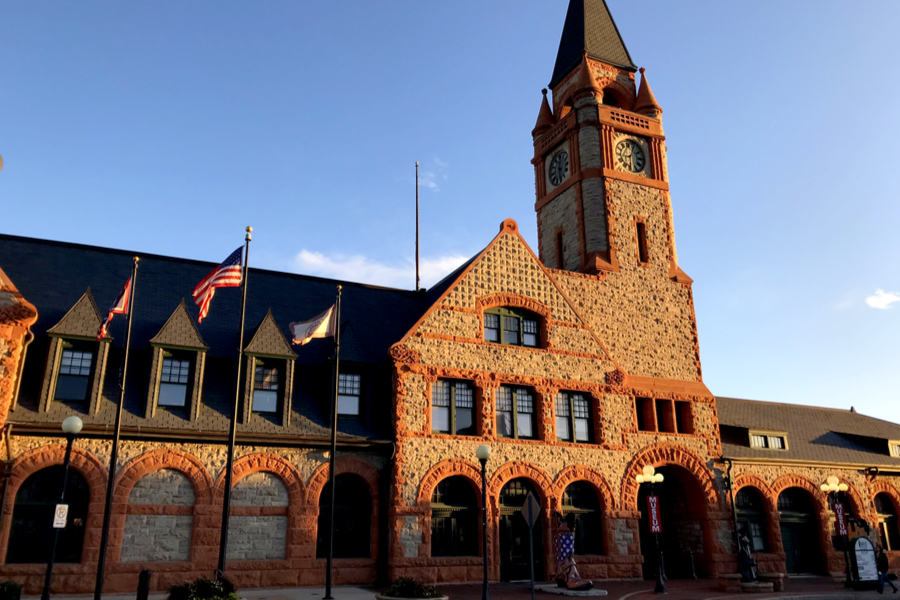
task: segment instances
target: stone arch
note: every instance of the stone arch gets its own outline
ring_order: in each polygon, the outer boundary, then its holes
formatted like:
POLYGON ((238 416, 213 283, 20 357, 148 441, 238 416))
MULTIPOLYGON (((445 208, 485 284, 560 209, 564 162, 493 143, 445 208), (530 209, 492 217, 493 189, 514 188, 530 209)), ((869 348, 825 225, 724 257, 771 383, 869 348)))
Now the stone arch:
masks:
POLYGON ((613 79, 605 78, 601 78, 598 82, 602 89, 603 95, 610 94, 618 103, 621 110, 632 110, 633 104, 632 93, 619 83, 613 79))
MULTIPOLYGON (((282 457, 277 455, 265 453, 253 453, 236 459, 233 466, 232 490, 241 479, 256 473, 270 473, 276 476, 285 487, 289 497, 290 507, 300 507, 306 499, 306 492, 302 476, 295 466, 282 457)), ((223 470, 216 479, 214 490, 216 501, 224 496, 225 477, 225 470, 223 470)))
MULTIPOLYGON (((378 470, 370 463, 359 458, 351 456, 338 456, 335 460, 335 475, 350 473, 358 475, 365 480, 372 498, 373 508, 373 517, 377 509, 379 496, 378 489, 378 470)), ((306 493, 306 504, 311 507, 318 507, 321 493, 329 479, 329 465, 326 463, 317 468, 309 480, 306 493)))
POLYGON ((735 496, 743 487, 753 487, 757 489, 767 504, 766 508, 770 511, 777 511, 777 495, 773 495, 772 489, 762 478, 754 474, 748 473, 743 473, 736 477, 733 484, 733 492, 735 496))
POLYGON ((520 308, 540 316, 540 344, 542 348, 550 348, 550 324, 552 313, 550 307, 528 296, 513 293, 503 292, 477 298, 476 307, 479 313, 479 339, 484 339, 484 320, 480 314, 485 310, 498 307, 507 307, 520 308))
POLYGON ((524 478, 532 482, 540 495, 541 507, 545 509, 550 509, 550 499, 553 493, 553 485, 549 477, 539 467, 520 461, 510 461, 500 467, 491 478, 488 484, 488 499, 490 507, 496 510, 500 493, 505 484, 514 479, 524 478))
POLYGON ((696 479, 709 506, 717 509, 720 505, 720 497, 713 473, 696 454, 682 446, 670 443, 661 443, 646 448, 634 456, 625 472, 622 482, 622 488, 620 506, 622 510, 637 510, 639 487, 635 479, 645 465, 657 467, 668 465, 673 465, 681 467, 691 473, 696 479))
MULTIPOLYGON (((0 525, 0 558, 6 559, 16 497, 21 486, 30 476, 45 468, 63 464, 66 446, 61 444, 52 444, 27 451, 15 460, 8 480, 0 525)), ((87 531, 99 529, 102 523, 105 491, 108 474, 107 470, 100 461, 91 452, 74 446, 70 460, 70 467, 82 475, 87 483, 89 491, 89 501, 87 521, 85 527, 87 531)), ((89 560, 87 540, 82 562, 89 560)))
POLYGON ((809 493, 812 498, 815 508, 818 513, 824 513, 827 509, 825 498, 818 486, 804 476, 793 474, 786 474, 778 478, 771 486, 773 497, 776 503, 776 511, 777 509, 777 500, 781 493, 788 488, 795 487, 803 489, 809 493))
POLYGON ((874 505, 875 497, 879 494, 884 493, 890 498, 895 510, 900 516, 900 493, 894 485, 884 480, 878 480, 871 483, 869 489, 870 503, 874 509, 874 505))
MULTIPOLYGON (((432 496, 438 483, 449 477, 456 476, 461 476, 467 479, 476 491, 480 492, 481 484, 481 476, 480 469, 468 461, 456 458, 445 460, 430 468, 420 483, 417 504, 421 509, 430 509, 432 496)), ((480 504, 480 493, 477 498, 480 504)))
POLYGON ((152 472, 163 469, 171 469, 181 472, 190 480, 193 486, 195 498, 195 505, 203 505, 212 503, 212 480, 205 466, 195 457, 182 451, 170 449, 155 449, 144 453, 126 464, 117 478, 113 499, 114 504, 127 504, 133 487, 144 476, 152 472))
POLYGON ((569 485, 577 481, 587 481, 602 500, 602 511, 615 511, 615 502, 612 490, 603 475, 590 467, 577 465, 572 465, 561 471, 554 482, 552 510, 559 510, 562 505, 562 496, 569 485))

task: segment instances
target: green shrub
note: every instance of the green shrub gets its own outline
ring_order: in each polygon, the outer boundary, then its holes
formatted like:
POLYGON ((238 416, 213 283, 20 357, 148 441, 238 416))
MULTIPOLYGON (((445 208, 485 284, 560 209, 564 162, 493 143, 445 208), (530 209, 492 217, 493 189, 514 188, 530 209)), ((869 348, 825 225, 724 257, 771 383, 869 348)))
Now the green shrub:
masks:
POLYGON ((440 598, 442 595, 435 587, 423 585, 412 578, 406 577, 402 577, 393 582, 389 588, 383 592, 383 595, 394 598, 440 598))
POLYGON ((7 581, 0 584, 0 600, 20 600, 22 587, 20 584, 12 581, 7 581))
POLYGON ((239 596, 235 593, 235 586, 231 581, 224 577, 218 577, 215 581, 202 577, 190 582, 186 582, 183 584, 174 586, 170 589, 168 600, 240 600, 239 596))

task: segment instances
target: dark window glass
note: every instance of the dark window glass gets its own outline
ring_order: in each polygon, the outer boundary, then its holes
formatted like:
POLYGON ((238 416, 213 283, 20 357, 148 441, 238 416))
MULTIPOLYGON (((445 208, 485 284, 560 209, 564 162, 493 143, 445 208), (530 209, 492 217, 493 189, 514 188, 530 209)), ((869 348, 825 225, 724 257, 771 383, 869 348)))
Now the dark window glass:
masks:
POLYGON ((555 406, 556 411, 557 439, 562 441, 591 442, 591 420, 589 400, 581 393, 562 392, 557 395, 555 406))
POLYGON ((598 555, 603 553, 602 513, 597 495, 591 486, 586 482, 574 482, 567 487, 563 495, 562 510, 563 515, 573 514, 575 518, 575 543, 574 554, 579 555, 598 555))
POLYGON ((342 374, 339 375, 339 383, 337 411, 339 415, 347 415, 356 416, 360 414, 360 403, 361 375, 357 374, 342 374))
MULTIPOLYGON (((54 532, 52 525, 56 503, 59 503, 64 469, 63 465, 56 465, 38 471, 25 480, 16 495, 6 561, 10 563, 44 563, 48 562, 54 532)), ((59 538, 56 554, 56 563, 80 563, 89 501, 89 491, 85 478, 73 468, 69 468, 65 502, 69 507, 67 526, 59 531, 59 538)))
POLYGON ((766 533, 766 518, 763 500, 758 490, 751 487, 743 487, 735 494, 735 507, 739 532, 747 536, 750 541, 752 550, 756 552, 767 552, 766 533))
POLYGON ((881 493, 875 496, 875 505, 878 516, 879 526, 879 532, 882 544, 885 550, 894 551, 900 550, 900 528, 898 528, 898 520, 896 511, 892 501, 886 493, 881 493))
POLYGON ((536 435, 535 400, 532 392, 527 388, 504 386, 497 388, 496 405, 497 433, 501 437, 512 437, 520 439, 534 439, 536 435))
POLYGON ((475 435, 474 410, 474 393, 470 383, 441 380, 434 383, 432 387, 432 431, 436 433, 454 433, 458 435, 475 435))
POLYGON ((264 361, 257 358, 255 362, 254 388, 252 402, 252 411, 262 413, 278 413, 279 371, 276 361, 272 360, 268 360, 264 361))
POLYGON ((189 379, 191 371, 191 360, 186 354, 165 352, 163 356, 163 362, 161 371, 158 406, 182 407, 186 406, 189 379))
POLYGON ((500 341, 499 326, 500 317, 495 314, 484 314, 485 332, 485 341, 498 342, 500 341))
POLYGON ((521 309, 505 308, 494 308, 486 311, 484 316, 485 330, 485 340, 508 345, 517 345, 531 347, 540 347, 539 317, 521 309))
POLYGON ((478 555, 477 506, 475 491, 465 478, 456 476, 445 479, 436 486, 431 503, 432 521, 431 556, 474 556, 478 555))
POLYGON ((78 341, 64 341, 58 369, 54 399, 60 401, 83 402, 87 401, 95 355, 94 344, 90 342, 78 341))
MULTIPOLYGON (((370 558, 370 547, 372 515, 371 497, 368 486, 361 477, 351 474, 340 474, 335 477, 335 497, 333 558, 370 558)), ((327 558, 329 523, 329 510, 331 503, 331 483, 326 483, 320 495, 316 554, 317 558, 327 558)))
POLYGON ((646 263, 649 259, 649 255, 646 234, 646 225, 642 222, 636 222, 638 247, 638 257, 640 263, 646 263))

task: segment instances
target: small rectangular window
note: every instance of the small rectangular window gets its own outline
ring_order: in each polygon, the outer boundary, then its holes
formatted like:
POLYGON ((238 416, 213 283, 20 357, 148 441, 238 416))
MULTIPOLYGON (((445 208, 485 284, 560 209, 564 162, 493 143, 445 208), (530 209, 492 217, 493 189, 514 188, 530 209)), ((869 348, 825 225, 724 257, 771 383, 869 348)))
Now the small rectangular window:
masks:
POLYGON ((61 401, 74 401, 79 402, 87 400, 94 358, 94 351, 86 347, 86 343, 72 342, 63 342, 63 349, 58 371, 54 399, 61 401))
POLYGON ((191 368, 190 360, 172 353, 166 352, 163 355, 163 361, 160 382, 158 402, 158 406, 181 407, 186 407, 188 385, 191 368))
POLYGON ((273 361, 264 361, 256 359, 256 364, 254 380, 254 386, 252 402, 252 411, 259 413, 278 413, 279 370, 273 361))
POLYGON ((565 268, 564 257, 563 235, 561 231, 556 234, 556 244, 557 264, 557 268, 561 270, 565 268))
POLYGON ((452 387, 454 399, 454 430, 457 435, 475 435, 474 406, 474 391, 469 383, 465 382, 456 382, 452 387))
POLYGON ((485 340, 487 341, 496 342, 500 342, 499 327, 500 327, 499 323, 500 317, 495 314, 484 314, 485 340))
POLYGON ((451 405, 450 382, 446 381, 436 381, 432 387, 432 431, 438 433, 451 433, 451 405))
POLYGON ((563 441, 586 443, 591 441, 591 425, 590 402, 582 393, 560 392, 556 398, 556 413, 557 435, 558 440, 563 441))
POLYGON ((577 442, 590 442, 590 406, 589 401, 580 394, 573 395, 573 414, 575 426, 575 438, 577 442))
POLYGON ((358 416, 360 413, 360 401, 361 375, 357 374, 339 374, 338 398, 337 411, 338 415, 358 416))
POLYGON ((499 437, 513 437, 513 413, 512 392, 510 388, 503 386, 496 391, 496 409, 497 431, 499 437))
POLYGON ((519 345, 519 334, 520 320, 516 317, 503 317, 503 343, 515 345, 519 345))
POLYGON ((673 401, 666 399, 658 399, 656 402, 656 407, 657 427, 659 432, 675 433, 677 428, 675 420, 673 401))
POLYGON ((768 447, 771 449, 784 449, 784 439, 779 436, 768 436, 768 447))
POLYGON ((520 388, 516 390, 517 424, 517 437, 522 438, 530 438, 534 437, 534 401, 532 395, 526 390, 520 388))
POLYGON ((896 457, 900 457, 900 442, 892 441, 889 444, 889 450, 890 456, 896 457))
POLYGON ((571 424, 571 414, 567 395, 561 393, 556 396, 556 420, 557 438, 561 441, 572 441, 571 424))
POLYGON ((675 408, 676 428, 678 433, 686 434, 690 434, 694 433, 691 408, 691 403, 683 401, 675 401, 675 408))
POLYGON ((751 447, 758 448, 766 448, 767 446, 766 436, 762 435, 751 435, 751 447))
POLYGON ((647 263, 649 260, 649 256, 646 235, 646 228, 645 223, 639 221, 636 224, 637 231, 638 253, 639 263, 647 263))
POLYGON ((523 321, 523 346, 538 347, 538 324, 537 320, 525 319, 523 321))
POLYGON ((536 413, 533 393, 527 388, 500 386, 496 393, 496 416, 498 437, 511 437, 525 439, 532 439, 536 437, 536 413))
POLYGON ((635 405, 638 427, 638 431, 657 432, 653 400, 649 398, 636 398, 635 405))

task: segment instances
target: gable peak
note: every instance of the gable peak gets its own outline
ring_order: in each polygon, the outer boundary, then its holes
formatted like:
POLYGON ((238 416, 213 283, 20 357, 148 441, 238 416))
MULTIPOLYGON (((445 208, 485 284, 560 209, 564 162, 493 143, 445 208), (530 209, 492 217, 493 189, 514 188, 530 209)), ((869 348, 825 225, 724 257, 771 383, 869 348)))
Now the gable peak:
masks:
POLYGON ((48 334, 52 334, 82 338, 95 339, 102 319, 89 286, 85 292, 57 324, 48 330, 48 334))
POLYGON ((188 311, 183 297, 180 303, 160 330, 150 341, 151 345, 168 346, 173 346, 196 349, 206 351, 208 347, 200 334, 196 324, 188 311))

